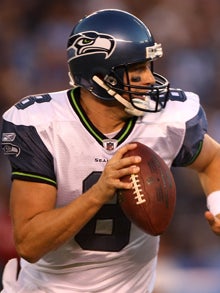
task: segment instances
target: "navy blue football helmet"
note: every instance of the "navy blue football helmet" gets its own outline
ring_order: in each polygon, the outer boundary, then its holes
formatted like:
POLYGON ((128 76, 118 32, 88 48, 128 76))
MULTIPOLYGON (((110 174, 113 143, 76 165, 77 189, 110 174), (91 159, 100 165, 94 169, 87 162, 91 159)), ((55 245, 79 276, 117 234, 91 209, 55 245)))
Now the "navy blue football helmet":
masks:
POLYGON ((157 44, 148 28, 138 18, 131 14, 120 10, 112 9, 98 11, 82 19, 76 24, 71 33, 68 41, 67 50, 69 70, 71 85, 85 88, 91 92, 98 98, 108 101, 116 99, 124 105, 127 112, 136 116, 140 116, 147 112, 157 112, 164 108, 168 99, 169 93, 169 82, 162 76, 153 72, 156 83, 151 86, 132 86, 128 78, 128 67, 135 64, 155 60, 163 55, 161 44, 157 44), (129 94, 130 102, 122 97, 123 93, 129 94), (123 82, 126 75, 127 83, 123 82))

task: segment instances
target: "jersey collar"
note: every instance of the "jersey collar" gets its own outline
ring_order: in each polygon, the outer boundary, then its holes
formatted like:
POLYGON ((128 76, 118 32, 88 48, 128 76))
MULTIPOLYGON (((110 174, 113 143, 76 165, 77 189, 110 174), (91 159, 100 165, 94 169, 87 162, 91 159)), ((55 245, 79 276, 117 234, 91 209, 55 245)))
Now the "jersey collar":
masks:
POLYGON ((111 150, 122 143, 129 135, 132 131, 135 125, 137 119, 138 118, 134 116, 127 120, 127 121, 123 127, 114 137, 110 139, 97 129, 89 119, 87 115, 81 105, 79 101, 80 95, 80 88, 76 88, 68 91, 68 97, 71 105, 83 125, 91 135, 95 138, 98 143, 108 150, 111 150))

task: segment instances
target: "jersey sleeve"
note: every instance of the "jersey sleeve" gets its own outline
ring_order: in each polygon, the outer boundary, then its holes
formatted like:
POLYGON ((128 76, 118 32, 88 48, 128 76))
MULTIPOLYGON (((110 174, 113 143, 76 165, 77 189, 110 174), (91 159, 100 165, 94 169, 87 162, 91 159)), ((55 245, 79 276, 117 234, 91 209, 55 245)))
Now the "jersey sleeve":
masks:
POLYGON ((1 141, 3 153, 8 157, 11 165, 12 171, 12 179, 18 179, 27 181, 40 182, 50 184, 56 186, 56 178, 54 170, 53 158, 37 132, 36 128, 33 126, 20 125, 16 125, 13 123, 3 119, 2 134, 2 141, 1 141))
POLYGON ((201 105, 198 114, 194 117, 188 121, 186 123, 186 130, 184 140, 181 148, 178 154, 174 160, 172 164, 173 167, 181 167, 186 166, 191 164, 195 161, 199 154, 202 148, 202 147, 204 136, 207 131, 207 122, 206 115, 201 105))

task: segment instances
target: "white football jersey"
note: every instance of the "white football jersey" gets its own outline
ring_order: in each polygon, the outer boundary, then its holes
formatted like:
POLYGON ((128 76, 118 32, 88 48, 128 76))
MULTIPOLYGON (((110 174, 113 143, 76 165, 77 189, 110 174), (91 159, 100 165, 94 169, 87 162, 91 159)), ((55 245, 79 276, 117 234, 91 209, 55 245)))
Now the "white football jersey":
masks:
MULTIPOLYGON (((8 157, 12 166, 12 178, 45 183, 54 185, 57 189, 57 199, 56 206, 60 207, 68 204, 92 186, 97 181, 107 162, 121 146, 134 141, 138 141, 148 146, 161 156, 169 167, 174 166, 182 166, 192 163, 200 151, 206 127, 206 119, 197 95, 172 89, 170 97, 165 109, 157 113, 147 113, 142 117, 132 117, 117 134, 103 134, 90 122, 79 101, 80 92, 78 88, 59 92, 27 97, 16 104, 3 115, 2 142, 3 151, 8 157)), ((159 237, 150 236, 139 229, 126 218, 121 209, 116 196, 114 200, 104 205, 99 211, 78 234, 56 250, 47 254, 33 265, 22 259, 22 269, 20 273, 18 282, 33 293, 36 288, 45 292, 100 292, 141 293, 152 292, 155 278, 155 271, 159 242, 159 237)))

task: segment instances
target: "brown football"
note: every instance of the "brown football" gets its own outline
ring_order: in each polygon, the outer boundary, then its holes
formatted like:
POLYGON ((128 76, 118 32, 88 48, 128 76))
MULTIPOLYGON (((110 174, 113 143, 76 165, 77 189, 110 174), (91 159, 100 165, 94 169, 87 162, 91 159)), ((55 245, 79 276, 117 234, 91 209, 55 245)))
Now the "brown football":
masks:
POLYGON ((150 148, 143 144, 136 141, 137 146, 134 150, 128 151, 125 155, 125 157, 136 155, 142 156, 142 160, 139 166, 141 171, 137 174, 133 174, 129 176, 124 176, 121 180, 126 182, 131 181, 133 184, 133 188, 128 190, 124 189, 118 190, 119 200, 121 207, 125 214, 134 224, 147 233, 153 235, 153 236, 160 235, 168 228, 174 213, 176 201, 176 185, 172 174, 169 168, 161 157, 150 148))

